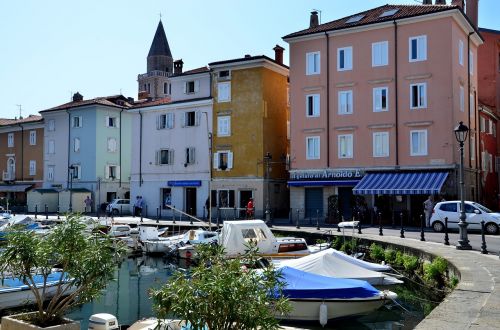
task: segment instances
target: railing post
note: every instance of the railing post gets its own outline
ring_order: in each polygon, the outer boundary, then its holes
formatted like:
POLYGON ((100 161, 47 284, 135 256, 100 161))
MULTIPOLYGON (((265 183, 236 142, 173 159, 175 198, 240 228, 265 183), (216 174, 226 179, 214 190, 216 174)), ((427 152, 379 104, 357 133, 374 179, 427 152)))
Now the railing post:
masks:
POLYGON ((481 253, 484 254, 488 254, 485 237, 485 223, 483 219, 481 222, 481 234, 482 238, 481 253))
POLYGON ((38 210, 38 206, 36 203, 35 208, 35 219, 37 219, 38 210))
POLYGON ((238 219, 237 218, 237 209, 235 205, 234 210, 234 220, 238 219))
POLYGON ((421 229, 421 236, 420 241, 425 241, 424 226, 424 215, 422 214, 420 215, 421 229))
POLYGON ((444 245, 450 245, 449 241, 448 228, 448 217, 445 217, 445 234, 444 245))
POLYGON ((60 207, 58 204, 57 209, 57 219, 60 220, 60 207))
POLYGON ((297 209, 297 213, 296 226, 297 229, 300 229, 299 222, 300 213, 300 209, 297 209))
POLYGON ((403 212, 401 212, 400 215, 400 221, 401 227, 400 234, 400 238, 405 238, 404 232, 403 219, 403 212))
POLYGON ((341 232, 339 225, 339 223, 344 219, 341 219, 341 215, 340 210, 337 210, 338 219, 337 228, 337 232, 341 232))
POLYGON ((159 207, 157 207, 156 212, 156 223, 159 223, 159 207))
POLYGON ((361 221, 362 217, 361 212, 358 212, 358 234, 362 234, 361 225, 361 221))
POLYGON ((192 216, 193 210, 194 209, 190 208, 190 216, 191 214, 190 221, 190 225, 193 225, 193 220, 192 216))
POLYGON ((48 207, 46 203, 45 206, 45 219, 48 220, 48 207))
POLYGON ((173 224, 176 224, 175 215, 175 210, 174 212, 175 207, 174 205, 173 209, 171 208, 170 208, 172 212, 172 218, 173 224))
POLYGON ((316 218, 317 222, 317 226, 316 229, 319 230, 320 230, 319 219, 319 211, 317 208, 316 212, 317 214, 316 218))
POLYGON ((382 213, 380 212, 378 213, 379 227, 379 236, 383 236, 382 218, 382 213))

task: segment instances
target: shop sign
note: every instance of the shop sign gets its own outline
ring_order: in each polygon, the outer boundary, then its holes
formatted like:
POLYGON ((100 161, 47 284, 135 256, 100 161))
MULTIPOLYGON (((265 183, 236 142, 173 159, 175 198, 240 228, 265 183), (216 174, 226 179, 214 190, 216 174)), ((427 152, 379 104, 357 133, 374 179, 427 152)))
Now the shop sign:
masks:
POLYGON ((167 182, 168 186, 179 187, 197 187, 201 186, 201 181, 199 180, 179 180, 177 181, 169 181, 167 182))
POLYGON ((328 179, 341 180, 346 180, 361 179, 364 175, 364 171, 358 169, 350 170, 349 169, 343 170, 336 170, 327 169, 323 170, 295 170, 290 173, 290 180, 324 180, 328 179))

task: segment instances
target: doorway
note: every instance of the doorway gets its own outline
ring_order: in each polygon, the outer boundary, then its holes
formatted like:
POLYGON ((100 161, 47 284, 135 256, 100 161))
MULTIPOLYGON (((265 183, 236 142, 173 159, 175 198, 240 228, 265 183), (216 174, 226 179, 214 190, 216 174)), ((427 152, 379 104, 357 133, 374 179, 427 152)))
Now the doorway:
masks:
POLYGON ((305 188, 305 211, 304 218, 310 218, 315 217, 319 214, 323 214, 323 188, 305 188))
POLYGON ((345 221, 349 221, 352 217, 352 207, 351 203, 353 194, 352 191, 352 187, 338 187, 339 201, 339 207, 341 214, 343 217, 345 221))
POLYGON ((197 192, 196 188, 185 188, 185 202, 186 200, 185 207, 185 212, 190 215, 195 216, 196 216, 197 207, 196 192, 197 192))
POLYGON ((116 192, 107 192, 106 196, 106 200, 108 203, 115 199, 116 199, 116 192))
MULTIPOLYGON (((246 215, 246 209, 248 202, 250 198, 253 198, 253 191, 251 190, 240 190, 239 195, 239 208, 240 208, 239 212, 239 216, 240 218, 244 218, 246 215)), ((255 205, 254 203, 254 207, 255 209, 255 205)))

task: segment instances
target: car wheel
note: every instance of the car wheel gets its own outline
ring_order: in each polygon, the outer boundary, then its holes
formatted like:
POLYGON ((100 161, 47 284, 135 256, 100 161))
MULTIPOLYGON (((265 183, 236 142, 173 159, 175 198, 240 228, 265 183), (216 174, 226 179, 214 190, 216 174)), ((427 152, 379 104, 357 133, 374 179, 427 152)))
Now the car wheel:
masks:
POLYGON ((497 224, 493 223, 487 223, 485 226, 485 232, 488 234, 494 235, 497 234, 499 229, 497 224))
POLYGON ((119 214, 119 210, 117 209, 113 209, 113 212, 112 212, 114 216, 117 216, 119 214))
POLYGON ((434 231, 437 232, 443 232, 444 230, 444 225, 443 223, 439 221, 435 221, 432 225, 434 231))

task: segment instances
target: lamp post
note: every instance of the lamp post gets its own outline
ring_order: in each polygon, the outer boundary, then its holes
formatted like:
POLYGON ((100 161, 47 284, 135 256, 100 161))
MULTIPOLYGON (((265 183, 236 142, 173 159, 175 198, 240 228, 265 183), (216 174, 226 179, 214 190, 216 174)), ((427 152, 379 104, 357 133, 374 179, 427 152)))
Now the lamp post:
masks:
POLYGON ((72 190, 74 174, 75 167, 74 165, 70 165, 68 168, 69 172, 70 185, 70 189, 69 206, 68 211, 71 212, 72 212, 72 190))
POLYGON ((464 198, 464 142, 466 141, 469 130, 469 128, 461 121, 458 126, 454 129, 455 137, 459 144, 460 154, 460 215, 460 220, 458 224, 459 228, 459 239, 456 248, 460 250, 471 250, 472 248, 470 244, 468 239, 467 228, 468 224, 466 221, 465 207, 464 198))
POLYGON ((270 193, 269 188, 270 164, 272 159, 272 155, 268 151, 264 157, 264 160, 266 168, 266 198, 265 215, 266 223, 270 223, 270 193))

